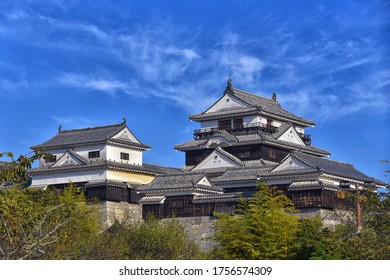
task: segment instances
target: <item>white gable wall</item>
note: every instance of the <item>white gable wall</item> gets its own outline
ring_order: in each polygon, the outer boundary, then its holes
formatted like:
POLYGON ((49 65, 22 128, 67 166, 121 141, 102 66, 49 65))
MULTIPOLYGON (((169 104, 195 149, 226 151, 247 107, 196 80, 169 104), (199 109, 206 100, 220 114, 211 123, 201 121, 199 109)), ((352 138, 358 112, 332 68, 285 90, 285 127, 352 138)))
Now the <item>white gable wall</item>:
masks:
POLYGON ((290 127, 287 131, 278 138, 278 140, 281 140, 296 144, 302 145, 305 146, 304 142, 302 140, 293 127, 290 127))
POLYGON ((274 169, 271 171, 274 172, 284 170, 289 170, 302 169, 306 169, 311 168, 311 167, 294 158, 290 156, 286 159, 274 169))
POLYGON ((120 139, 129 140, 136 143, 140 144, 140 143, 136 138, 130 131, 128 128, 124 128, 123 130, 111 138, 116 139, 120 139))
POLYGON ((208 177, 204 177, 198 182, 196 183, 199 185, 204 185, 211 186, 211 184, 207 178, 208 177))
POLYGON ((213 168, 228 167, 232 167, 239 166, 239 164, 225 156, 217 151, 213 151, 209 156, 196 166, 193 170, 206 169, 213 168))
POLYGON ((208 113, 213 112, 224 109, 227 109, 239 107, 249 107, 246 104, 234 97, 229 95, 225 95, 209 109, 205 112, 208 113))

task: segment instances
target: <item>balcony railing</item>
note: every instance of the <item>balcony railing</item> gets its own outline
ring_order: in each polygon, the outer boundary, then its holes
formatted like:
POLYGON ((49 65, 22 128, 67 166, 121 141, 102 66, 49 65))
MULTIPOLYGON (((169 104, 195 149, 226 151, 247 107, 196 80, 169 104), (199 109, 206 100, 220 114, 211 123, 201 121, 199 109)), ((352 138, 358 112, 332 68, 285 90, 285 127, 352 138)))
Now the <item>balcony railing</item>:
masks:
POLYGON ((299 134, 302 139, 305 143, 307 145, 311 145, 312 140, 311 135, 305 134, 299 134))
POLYGON ((273 133, 277 131, 277 127, 271 126, 263 123, 257 122, 255 123, 251 123, 225 126, 215 127, 196 129, 194 131, 194 135, 196 139, 208 138, 207 137, 219 131, 220 131, 224 130, 234 134, 236 133, 253 131, 257 130, 261 130, 269 133, 273 133))

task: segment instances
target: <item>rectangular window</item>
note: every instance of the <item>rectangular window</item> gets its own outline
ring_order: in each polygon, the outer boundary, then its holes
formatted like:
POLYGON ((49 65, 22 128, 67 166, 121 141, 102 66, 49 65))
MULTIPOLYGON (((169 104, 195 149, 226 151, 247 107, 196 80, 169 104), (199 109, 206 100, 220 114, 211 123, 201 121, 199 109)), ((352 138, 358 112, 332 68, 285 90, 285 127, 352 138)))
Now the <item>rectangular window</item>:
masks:
POLYGON ((235 118, 237 119, 233 119, 233 126, 235 129, 239 129, 243 127, 243 118, 235 118))
POLYGON ((219 120, 218 123, 218 128, 222 130, 227 130, 231 129, 231 121, 230 119, 228 120, 219 120))
POLYGON ((45 163, 52 163, 57 161, 55 160, 57 160, 55 155, 51 155, 47 157, 44 157, 45 163))
POLYGON ((129 155, 130 154, 121 152, 120 154, 120 158, 123 160, 129 160, 129 155))
POLYGON ((276 159, 277 157, 277 153, 275 149, 271 149, 270 147, 269 152, 269 158, 276 159))
POLYGON ((100 151, 91 151, 90 153, 89 151, 88 158, 99 158, 100 156, 100 151))

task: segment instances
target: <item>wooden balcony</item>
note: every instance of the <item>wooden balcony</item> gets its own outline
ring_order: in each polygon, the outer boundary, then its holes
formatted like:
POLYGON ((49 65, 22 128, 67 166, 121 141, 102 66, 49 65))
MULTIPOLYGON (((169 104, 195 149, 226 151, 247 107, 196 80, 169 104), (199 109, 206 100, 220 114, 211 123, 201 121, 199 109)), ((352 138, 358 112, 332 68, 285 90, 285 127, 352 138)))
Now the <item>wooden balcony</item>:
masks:
POLYGON ((278 128, 273 126, 258 122, 254 123, 251 123, 225 126, 215 127, 196 129, 194 131, 194 138, 198 140, 207 138, 219 131, 226 131, 234 135, 247 133, 260 130, 264 132, 269 133, 271 134, 276 132, 278 128))

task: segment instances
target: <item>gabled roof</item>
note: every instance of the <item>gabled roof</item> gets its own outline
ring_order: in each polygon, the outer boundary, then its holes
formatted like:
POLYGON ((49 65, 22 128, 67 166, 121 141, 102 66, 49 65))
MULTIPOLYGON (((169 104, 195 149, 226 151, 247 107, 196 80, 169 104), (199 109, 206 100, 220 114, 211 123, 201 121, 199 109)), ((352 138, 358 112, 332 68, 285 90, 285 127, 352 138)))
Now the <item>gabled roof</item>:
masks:
POLYGON ((208 109, 202 113, 191 115, 189 119, 196 121, 201 121, 212 120, 220 118, 233 117, 241 115, 242 116, 257 114, 263 115, 284 121, 288 121, 306 126, 314 126, 315 122, 297 116, 283 109, 276 99, 276 95, 271 99, 259 96, 236 88, 232 87, 230 78, 228 84, 225 90, 225 94, 232 96, 248 105, 250 107, 240 107, 218 110, 220 111, 208 112, 208 110, 216 104, 219 100, 216 102, 208 109))
POLYGON ((123 130, 128 129, 125 121, 121 123, 113 125, 94 127, 87 128, 68 130, 63 130, 59 129, 58 133, 53 137, 47 141, 41 144, 31 147, 31 149, 36 150, 46 150, 62 148, 67 148, 77 146, 82 146, 96 144, 106 143, 109 141, 113 143, 128 145, 142 149, 150 149, 150 146, 143 144, 137 140, 132 133, 136 141, 131 141, 130 139, 118 138, 114 139, 113 137, 123 130))
POLYGON ((223 193, 223 190, 210 184, 205 174, 203 173, 198 173, 192 172, 190 173, 176 174, 164 175, 160 175, 156 176, 152 182, 137 189, 140 193, 155 193, 178 192, 189 192, 199 191, 215 193, 223 193))
POLYGON ((233 155, 227 152, 218 146, 214 151, 201 162, 192 169, 193 170, 199 170, 206 169, 210 168, 210 165, 214 168, 220 168, 236 166, 244 166, 244 163, 239 159, 233 155), (208 165, 209 165, 208 167, 204 167, 208 165))
POLYGON ((279 128, 278 126, 278 130, 274 133, 271 135, 276 139, 277 139, 281 136, 293 126, 293 124, 291 123, 282 123, 282 124, 279 128))
POLYGON ((73 165, 71 166, 80 165, 88 165, 88 161, 75 152, 71 149, 68 149, 58 160, 49 166, 49 168, 58 167, 68 166, 73 165), (70 159, 67 158, 71 157, 70 158, 70 159))
POLYGON ((285 158, 287 161, 289 157, 293 157, 308 165, 312 166, 321 172, 329 175, 347 179, 356 180, 362 182, 374 182, 375 179, 364 174, 353 167, 353 165, 336 161, 331 160, 324 158, 313 156, 301 152, 295 151, 285 158))

